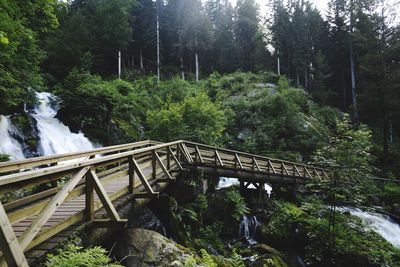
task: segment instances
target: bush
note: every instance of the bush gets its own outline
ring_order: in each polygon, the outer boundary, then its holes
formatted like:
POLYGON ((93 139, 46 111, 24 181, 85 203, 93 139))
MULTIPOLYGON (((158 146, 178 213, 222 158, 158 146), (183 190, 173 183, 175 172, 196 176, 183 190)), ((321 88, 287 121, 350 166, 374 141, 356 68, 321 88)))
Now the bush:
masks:
POLYGON ((147 116, 147 121, 149 129, 148 135, 153 139, 165 141, 170 141, 180 139, 184 139, 211 144, 216 144, 221 136, 226 123, 223 110, 216 104, 210 101, 207 95, 201 93, 196 96, 189 97, 181 102, 168 104, 160 110, 148 111, 147 116))

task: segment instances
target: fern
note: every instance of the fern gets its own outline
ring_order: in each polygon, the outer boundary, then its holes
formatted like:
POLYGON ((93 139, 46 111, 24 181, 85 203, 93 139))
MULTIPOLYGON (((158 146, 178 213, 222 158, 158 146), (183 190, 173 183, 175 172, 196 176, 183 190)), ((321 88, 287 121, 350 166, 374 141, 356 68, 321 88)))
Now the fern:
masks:
POLYGON ((96 267, 100 266, 105 267, 123 267, 120 265, 112 263, 110 258, 108 256, 106 250, 100 247, 95 247, 84 250, 82 248, 75 245, 70 245, 65 248, 61 250, 58 250, 58 254, 56 255, 49 254, 47 257, 47 260, 45 264, 46 267, 74 267, 78 266, 87 267, 96 267))

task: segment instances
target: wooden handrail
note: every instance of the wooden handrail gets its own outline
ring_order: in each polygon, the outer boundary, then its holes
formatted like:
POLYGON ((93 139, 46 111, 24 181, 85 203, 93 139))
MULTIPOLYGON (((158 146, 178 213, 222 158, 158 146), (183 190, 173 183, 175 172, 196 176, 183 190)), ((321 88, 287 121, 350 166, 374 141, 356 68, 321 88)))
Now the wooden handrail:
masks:
POLYGON ((224 148, 221 148, 209 145, 194 142, 190 141, 182 141, 188 144, 189 144, 200 147, 219 150, 231 155, 238 154, 249 157, 255 157, 256 159, 260 159, 268 161, 269 160, 273 162, 280 163, 282 162, 288 164, 296 164, 297 166, 314 167, 318 169, 318 170, 322 170, 329 171, 328 169, 318 166, 310 164, 306 164, 294 162, 283 160, 267 157, 249 153, 245 152, 242 152, 224 148))
POLYGON ((160 142, 150 140, 146 140, 133 143, 104 147, 91 150, 53 155, 38 157, 31 158, 22 160, 13 161, 9 161, 0 163, 0 174, 3 173, 23 169, 35 167, 48 164, 56 163, 62 161, 70 160, 80 158, 94 156, 101 154, 114 152, 118 152, 124 150, 135 148, 148 145, 153 145, 160 144, 160 142))

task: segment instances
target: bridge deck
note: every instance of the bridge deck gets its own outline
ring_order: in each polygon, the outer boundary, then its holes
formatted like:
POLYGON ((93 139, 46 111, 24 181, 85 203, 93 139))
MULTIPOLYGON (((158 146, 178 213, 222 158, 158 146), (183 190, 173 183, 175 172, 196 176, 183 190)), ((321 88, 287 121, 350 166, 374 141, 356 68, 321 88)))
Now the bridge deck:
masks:
POLYGON ((108 227, 125 224, 126 220, 120 218, 114 206, 116 201, 127 194, 136 198, 149 198, 158 196, 151 186, 157 183, 172 181, 182 168, 198 169, 211 174, 235 177, 248 182, 304 182, 311 179, 329 179, 328 172, 321 168, 268 158, 241 152, 185 141, 162 143, 151 141, 143 141, 135 143, 97 149, 96 150, 44 157, 12 162, 0 163, 0 194, 4 195, 41 186, 46 189, 20 197, 13 201, 0 205, 0 237, 1 253, 4 257, 1 263, 16 266, 27 266, 26 258, 33 259, 63 241, 70 227, 76 227, 83 223, 91 222, 94 227, 108 227), (100 216, 95 212, 101 210, 105 211, 100 216), (105 214, 110 220, 103 220, 105 214))

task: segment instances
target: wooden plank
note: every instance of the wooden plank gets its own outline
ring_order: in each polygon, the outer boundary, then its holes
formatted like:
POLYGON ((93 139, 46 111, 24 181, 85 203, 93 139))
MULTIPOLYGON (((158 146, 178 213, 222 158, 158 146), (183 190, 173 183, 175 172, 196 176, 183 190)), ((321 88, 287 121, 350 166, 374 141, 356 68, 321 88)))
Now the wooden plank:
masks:
POLYGON ((118 221, 120 220, 120 218, 105 190, 97 176, 95 172, 93 166, 90 170, 90 176, 92 180, 93 186, 103 206, 106 211, 108 216, 113 220, 118 221))
POLYGON ((151 194, 155 194, 155 193, 146 179, 138 164, 134 158, 135 157, 131 157, 130 160, 132 163, 136 173, 142 183, 142 184, 147 192, 147 193, 151 194))
POLYGON ((167 176, 168 179, 173 180, 173 179, 171 175, 168 171, 164 164, 163 163, 157 152, 154 152, 154 155, 157 162, 161 168, 161 169, 163 172, 165 176, 167 176))
POLYGON ((135 148, 152 144, 153 141, 148 140, 132 143, 119 145, 99 148, 91 150, 76 152, 55 155, 39 157, 31 158, 18 161, 12 161, 0 163, 0 173, 29 168, 37 166, 50 164, 73 159, 86 157, 106 153, 114 152, 119 150, 123 150, 135 148))
POLYGON ((88 174, 85 179, 85 218, 88 222, 89 221, 93 220, 94 216, 94 189, 92 179, 91 179, 88 174))
POLYGON ((268 160, 268 168, 271 168, 273 172, 273 174, 276 174, 277 173, 275 169, 270 160, 268 160))
POLYGON ((30 225, 26 231, 19 239, 21 248, 25 251, 29 244, 40 231, 43 226, 54 213, 59 206, 61 205, 71 192, 73 189, 87 172, 89 169, 89 167, 84 167, 72 177, 54 197, 50 201, 46 206, 38 215, 31 225, 30 225))
POLYGON ((183 168, 181 164, 178 159, 173 152, 169 146, 168 148, 167 148, 171 155, 173 159, 176 163, 181 171, 182 169, 183 171, 183 168))
POLYGON ((235 159, 236 161, 239 165, 240 169, 244 169, 240 159, 237 153, 235 153, 235 159))
POLYGON ((28 267, 28 264, 22 249, 16 237, 13 229, 6 213, 1 203, 0 204, 0 243, 3 255, 8 266, 11 267, 17 266, 20 267, 28 267))
POLYGON ((224 165, 219 154, 217 149, 214 150, 215 156, 215 164, 218 165, 217 163, 219 162, 220 166, 223 167, 224 165))
POLYGON ((197 145, 195 146, 195 150, 199 158, 201 164, 204 164, 204 161, 200 151, 197 145))
POLYGON ((282 166, 285 171, 287 174, 288 176, 289 174, 289 173, 284 163, 282 163, 282 166))
POLYGON ((261 171, 260 167, 255 157, 253 157, 253 162, 256 167, 258 171, 261 171))
POLYGON ((295 170, 298 174, 299 178, 300 177, 302 176, 299 170, 295 164, 293 165, 295 170))
MULTIPOLYGON (((129 192, 132 193, 133 193, 134 187, 134 173, 135 175, 134 167, 132 163, 132 161, 133 160, 129 159, 128 163, 129 167, 129 179, 128 177, 129 181, 129 192)), ((134 157, 132 156, 129 157, 132 158, 134 157)))

